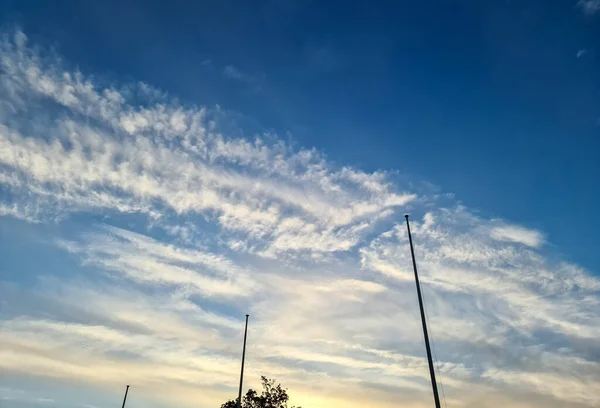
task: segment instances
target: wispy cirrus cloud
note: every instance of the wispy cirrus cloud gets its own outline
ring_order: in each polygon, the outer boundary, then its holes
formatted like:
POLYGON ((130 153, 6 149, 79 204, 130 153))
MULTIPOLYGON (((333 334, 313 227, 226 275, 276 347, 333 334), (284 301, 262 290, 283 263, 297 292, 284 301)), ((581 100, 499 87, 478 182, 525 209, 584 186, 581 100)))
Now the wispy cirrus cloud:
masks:
POLYGON ((153 285, 169 285, 186 288, 188 292, 197 292, 207 296, 239 296, 251 292, 253 285, 248 273, 224 257, 216 254, 161 244, 145 236, 113 227, 104 227, 104 233, 87 236, 83 242, 61 242, 61 246, 74 254, 81 255, 83 262, 120 274, 121 277, 141 283, 153 285))
POLYGON ((543 244, 544 240, 543 234, 537 231, 518 226, 510 225, 505 225, 491 228, 491 235, 494 239, 519 243, 532 247, 537 248, 543 244))
POLYGON ((227 78, 243 82, 253 82, 253 78, 247 74, 244 73, 234 66, 232 65, 226 65, 223 69, 223 75, 227 78))
MULTIPOLYGON (((127 104, 122 94, 115 89, 98 89, 80 74, 65 72, 27 47, 23 34, 17 34, 15 41, 3 40, 2 83, 6 90, 5 106, 10 106, 10 126, 2 128, 0 164, 11 169, 4 183, 17 199, 22 184, 36 197, 27 203, 43 201, 59 211, 77 211, 91 208, 144 213, 158 219, 165 211, 176 214, 201 213, 217 219, 223 228, 240 233, 246 238, 261 238, 257 250, 267 254, 298 250, 325 252, 346 250, 355 245, 366 229, 362 224, 369 217, 386 216, 390 208, 404 205, 415 198, 414 194, 398 192, 378 174, 371 175, 354 171, 332 169, 322 156, 313 150, 292 151, 280 142, 269 143, 259 135, 253 142, 228 138, 219 131, 220 112, 201 108, 187 108, 162 104, 139 108, 127 104), (52 112, 57 116, 51 120, 45 115, 38 117, 35 129, 24 125, 41 110, 52 112), (323 235, 322 246, 308 246, 300 241, 314 239, 316 234, 323 235)), ((16 199, 10 206, 20 205, 16 199)), ((27 211, 22 205, 18 211, 27 211)))
POLYGON ((586 15, 593 15, 599 12, 600 10, 600 0, 580 0, 577 4, 577 6, 581 8, 586 15))
POLYGON ((226 112, 218 108, 183 106, 143 84, 103 86, 60 62, 53 54, 29 45, 25 35, 19 32, 1 41, 0 146, 0 216, 21 219, 24 228, 40 228, 50 221, 69 226, 46 245, 68 258, 70 273, 43 268, 29 272, 31 286, 0 285, 1 296, 10 305, 0 316, 0 366, 4 371, 114 387, 126 372, 143 392, 161 398, 176 396, 176 405, 215 406, 235 394, 244 313, 252 314, 247 370, 250 387, 263 374, 276 377, 292 390, 297 403, 311 407, 428 405, 431 399, 406 234, 401 215, 408 208, 414 215, 414 236, 432 330, 439 358, 439 371, 451 406, 480 406, 482 401, 527 407, 597 406, 600 367, 595 340, 600 334, 600 281, 588 272, 549 253, 544 233, 509 222, 482 218, 452 201, 441 204, 438 198, 394 183, 392 174, 334 165, 315 149, 294 149, 272 134, 257 135, 250 141, 229 134, 226 112))
POLYGON ((237 83, 243 84, 251 89, 256 92, 260 92, 265 84, 265 78, 264 74, 261 75, 251 74, 242 70, 239 68, 231 64, 223 66, 222 73, 223 77, 229 80, 239 82, 237 83))

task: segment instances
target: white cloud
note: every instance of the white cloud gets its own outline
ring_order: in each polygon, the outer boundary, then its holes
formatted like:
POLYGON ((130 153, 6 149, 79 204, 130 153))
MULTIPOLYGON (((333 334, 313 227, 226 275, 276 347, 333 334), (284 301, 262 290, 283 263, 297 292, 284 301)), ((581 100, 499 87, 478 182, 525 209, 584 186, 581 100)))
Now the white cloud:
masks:
POLYGON ((38 404, 54 404, 56 401, 53 399, 44 397, 34 396, 27 392, 23 390, 6 387, 0 387, 0 400, 9 401, 16 402, 38 404))
POLYGON ((54 400, 49 398, 38 397, 35 401, 39 403, 47 404, 48 403, 52 404, 56 401, 54 400))
POLYGON ((246 74, 242 73, 239 69, 232 65, 228 65, 224 67, 223 71, 223 75, 227 78, 228 78, 244 82, 247 82, 251 79, 246 74))
POLYGON ((107 227, 105 234, 92 234, 82 243, 61 242, 62 246, 72 253, 81 254, 86 263, 101 267, 108 271, 114 271, 129 279, 144 283, 157 285, 174 285, 209 296, 241 296, 250 292, 253 285, 246 272, 232 262, 222 256, 203 252, 198 250, 186 249, 163 244, 144 236, 120 229, 107 227))
MULTIPOLYGON (((600 391, 600 383, 595 379, 589 382, 584 382, 577 378, 566 378, 562 375, 550 372, 520 372, 496 370, 491 370, 484 373, 483 376, 491 380, 503 382, 519 388, 532 388, 538 390, 540 393, 552 395, 562 400, 574 403, 578 403, 593 406, 598 403, 596 396, 600 391)), ((600 369, 600 365, 596 364, 592 368, 596 370, 600 369)))
MULTIPOLYGON (((529 249, 511 244, 497 244, 495 235, 487 238, 488 224, 494 225, 494 221, 487 222, 464 214, 464 208, 453 210, 443 210, 435 217, 438 221, 435 227, 415 229, 415 241, 423 282, 432 288, 433 293, 444 305, 453 298, 471 299, 473 310, 479 310, 479 297, 495 309, 495 317, 484 330, 493 333, 500 323, 508 329, 529 334, 538 328, 575 337, 592 338, 600 334, 599 327, 600 321, 589 314, 589 306, 579 303, 583 298, 595 305, 599 302, 600 281, 569 265, 551 262, 529 249), (458 219, 462 220, 459 231, 453 223, 458 219), (465 219, 469 219, 472 225, 465 224, 465 219)), ((409 255, 401 246, 405 246, 405 231, 396 227, 392 234, 386 233, 361 250, 361 260, 363 267, 380 273, 393 279, 407 281, 412 279, 409 255)), ((521 243, 516 239, 509 239, 508 242, 521 243)), ((426 215, 425 222, 432 217, 426 215)))
POLYGON ((544 236, 540 232, 522 227, 513 225, 505 225, 503 226, 493 227, 491 230, 491 235, 494 239, 519 243, 536 248, 540 247, 544 241, 544 236))
POLYGON ((258 92, 261 88, 262 84, 265 78, 257 77, 241 70, 233 65, 229 64, 224 67, 222 71, 222 75, 226 78, 235 81, 239 82, 252 87, 258 92))
MULTIPOLYGON (((134 108, 117 89, 99 89, 80 73, 64 71, 51 57, 44 57, 26 47, 26 39, 19 34, 17 40, 4 39, 2 46, 3 84, 8 91, 3 99, 17 110, 0 130, 0 164, 5 167, 0 181, 11 190, 16 200, 26 190, 35 197, 26 204, 36 203, 47 211, 54 207, 57 211, 114 210, 122 212, 142 212, 157 219, 169 211, 178 215, 196 213, 216 218, 226 230, 245 235, 247 239, 261 239, 259 252, 270 254, 300 250, 324 252, 349 250, 369 229, 364 227, 366 219, 389 214, 388 209, 407 204, 415 195, 396 191, 382 173, 369 174, 346 168, 334 169, 314 150, 292 151, 280 141, 268 145, 260 136, 253 142, 225 137, 218 129, 221 112, 202 108, 171 106, 167 100, 155 105, 134 108), (322 245, 289 245, 290 233, 297 242, 314 240, 315 235, 323 235, 322 245), (286 220, 300 217, 307 226, 303 229, 285 230, 286 220), (55 118, 46 122, 39 114, 43 110, 50 110, 55 118), (35 116, 34 127, 23 126, 35 116)), ((24 204, 17 201, 12 204, 20 212, 24 204)))
POLYGON ((600 0, 580 0, 577 4, 583 11, 586 15, 593 15, 600 11, 600 0))
POLYGON ((19 206, 15 204, 7 205, 3 203, 0 203, 0 216, 10 216, 19 219, 34 223, 38 222, 37 216, 38 212, 37 210, 32 208, 28 205, 23 206, 19 206))
MULTIPOLYGON (((483 377, 524 391, 548 395, 559 400, 591 406, 598 403, 586 384, 598 384, 597 371, 600 365, 592 356, 590 361, 577 356, 587 355, 587 346, 575 346, 581 341, 585 344, 600 335, 600 320, 591 310, 600 306, 600 281, 564 264, 553 265, 529 250, 517 247, 502 247, 485 237, 486 226, 484 220, 478 220, 464 235, 451 227, 451 221, 436 225, 435 230, 421 228, 415 235, 416 249, 421 277, 428 306, 431 326, 438 348, 443 347, 445 355, 457 352, 466 366, 475 370, 484 359, 496 368, 483 372, 483 377), (540 342, 537 333, 545 333, 546 338, 563 338, 564 349, 552 349, 540 342), (506 371, 507 364, 515 368, 506 371)), ((409 254, 397 248, 406 246, 406 242, 398 237, 401 233, 396 228, 392 234, 386 233, 361 251, 363 267, 380 273, 403 286, 412 284, 409 254)), ((436 219, 447 219, 453 215, 447 211, 437 215, 436 219)))

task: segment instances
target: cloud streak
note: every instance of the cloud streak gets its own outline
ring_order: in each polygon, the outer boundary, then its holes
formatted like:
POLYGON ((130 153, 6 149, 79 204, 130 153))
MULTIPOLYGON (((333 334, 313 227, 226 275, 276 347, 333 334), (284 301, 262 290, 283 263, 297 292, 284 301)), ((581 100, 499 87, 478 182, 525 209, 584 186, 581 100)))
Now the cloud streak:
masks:
POLYGON ((532 247, 537 248, 543 244, 544 238, 540 232, 534 230, 530 230, 519 226, 512 226, 509 225, 505 226, 492 227, 491 231, 491 235, 494 239, 519 243, 532 247))
POLYGON ((299 250, 318 252, 344 251, 352 248, 368 229, 364 223, 367 218, 385 217, 389 209, 407 204, 416 197, 412 194, 398 192, 378 174, 371 175, 347 169, 332 170, 322 156, 313 150, 292 151, 281 142, 267 143, 258 135, 254 142, 226 138, 218 129, 219 112, 210 113, 206 108, 186 108, 161 104, 137 109, 126 103, 122 93, 114 89, 98 89, 80 73, 65 72, 27 47, 24 35, 19 32, 13 41, 5 39, 2 46, 3 84, 7 91, 4 103, 10 110, 10 115, 1 131, 0 164, 10 171, 3 172, 3 182, 15 199, 10 205, 17 211, 31 217, 50 214, 37 214, 18 202, 23 186, 36 198, 26 202, 44 203, 44 210, 77 211, 94 208, 130 212, 142 212, 159 219, 166 212, 177 215, 195 213, 215 218, 224 229, 239 233, 246 239, 261 239, 253 249, 266 255, 299 250), (52 120, 35 119, 36 128, 25 128, 23 124, 44 109, 56 115, 52 120), (301 242, 315 240, 317 235, 322 236, 319 247, 301 242))
POLYGON ((585 14, 590 16, 594 15, 600 11, 600 0, 580 0, 577 4, 577 6, 581 8, 585 14))
POLYGON ((250 83, 254 82, 253 78, 239 70, 239 69, 232 65, 228 65, 224 67, 223 71, 223 75, 227 78, 235 80, 242 82, 250 83))

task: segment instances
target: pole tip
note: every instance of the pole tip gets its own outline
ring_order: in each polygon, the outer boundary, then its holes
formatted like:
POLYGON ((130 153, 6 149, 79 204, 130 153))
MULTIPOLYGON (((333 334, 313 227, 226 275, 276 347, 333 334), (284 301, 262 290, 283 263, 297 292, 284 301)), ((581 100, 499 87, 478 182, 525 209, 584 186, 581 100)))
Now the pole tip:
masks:
POLYGON ((246 317, 249 317, 249 314, 246 314, 246 317))
POLYGON ((409 217, 409 215, 407 214, 405 214, 405 218, 408 219, 409 217))

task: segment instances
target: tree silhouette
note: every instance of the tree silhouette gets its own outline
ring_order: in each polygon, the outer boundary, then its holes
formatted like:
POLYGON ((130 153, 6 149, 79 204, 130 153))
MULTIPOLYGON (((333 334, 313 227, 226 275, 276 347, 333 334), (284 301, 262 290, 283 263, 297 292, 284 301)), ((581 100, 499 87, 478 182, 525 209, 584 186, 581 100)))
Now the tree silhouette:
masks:
MULTIPOLYGON (((263 390, 260 396, 255 390, 249 389, 242 400, 242 408, 288 408, 287 404, 289 397, 287 390, 281 387, 281 384, 276 384, 274 379, 269 379, 261 375, 261 379, 263 390)), ((223 408, 236 408, 237 404, 235 400, 230 400, 220 406, 223 408)), ((302 407, 291 407, 289 408, 300 408, 302 407)))

